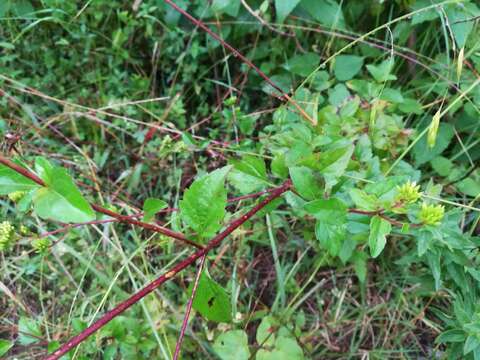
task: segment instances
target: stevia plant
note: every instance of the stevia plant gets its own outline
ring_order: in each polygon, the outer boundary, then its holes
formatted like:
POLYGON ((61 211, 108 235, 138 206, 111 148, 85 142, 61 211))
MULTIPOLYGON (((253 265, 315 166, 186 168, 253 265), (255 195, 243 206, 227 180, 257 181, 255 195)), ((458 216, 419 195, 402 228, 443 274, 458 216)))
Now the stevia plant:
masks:
POLYGON ((40 347, 38 357, 55 358, 194 358, 279 359, 363 357, 381 358, 408 357, 480 358, 477 299, 478 285, 478 171, 476 166, 479 68, 477 17, 480 11, 474 1, 346 3, 334 1, 193 1, 133 2, 132 7, 112 2, 87 3, 82 7, 45 0, 40 3, 6 1, 0 8, 6 39, 0 45, 5 52, 0 64, 11 72, 1 73, 2 114, 1 133, 26 127, 32 141, 9 142, 0 158, 0 192, 5 220, 0 224, 0 250, 9 287, 20 278, 36 291, 41 317, 5 286, 6 302, 15 304, 15 314, 5 317, 9 328, 19 329, 0 341, 0 356, 40 347), (407 340, 419 330, 425 338, 413 345, 407 340), (74 285, 73 297, 62 290, 74 285), (197 264, 196 273, 182 271, 197 264))

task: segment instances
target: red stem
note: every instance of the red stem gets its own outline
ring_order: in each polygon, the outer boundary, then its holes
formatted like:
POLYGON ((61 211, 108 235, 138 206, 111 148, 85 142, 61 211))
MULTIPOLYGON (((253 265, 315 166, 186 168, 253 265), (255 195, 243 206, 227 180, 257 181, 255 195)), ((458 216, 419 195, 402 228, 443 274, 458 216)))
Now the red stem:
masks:
POLYGON ((186 268, 194 263, 198 259, 206 255, 212 249, 218 247, 225 238, 248 220, 272 201, 277 198, 291 187, 291 181, 287 180, 283 185, 273 190, 269 196, 246 213, 229 224, 222 232, 218 234, 208 243, 206 247, 196 252, 176 265, 169 271, 158 278, 129 298, 105 314, 98 320, 79 334, 72 338, 51 354, 46 357, 45 360, 53 360, 58 359, 108 323, 114 318, 123 312, 164 283, 186 268))
MULTIPOLYGON (((102 207, 91 203, 91 207, 96 211, 114 218, 122 222, 127 223, 145 228, 145 229, 160 233, 188 244, 197 248, 203 248, 202 246, 188 239, 182 234, 171 230, 162 226, 146 223, 132 218, 128 216, 124 216, 102 207)), ((35 174, 2 156, 0 156, 0 163, 8 167, 42 186, 45 186, 45 182, 35 174)))
POLYGON ((205 264, 206 255, 201 258, 201 260, 192 291, 192 293, 187 304, 186 310, 179 337, 177 341, 174 355, 173 360, 178 360, 180 353, 181 347, 186 329, 188 324, 188 320, 190 315, 194 299, 198 286, 199 281, 203 270, 204 262, 205 264))

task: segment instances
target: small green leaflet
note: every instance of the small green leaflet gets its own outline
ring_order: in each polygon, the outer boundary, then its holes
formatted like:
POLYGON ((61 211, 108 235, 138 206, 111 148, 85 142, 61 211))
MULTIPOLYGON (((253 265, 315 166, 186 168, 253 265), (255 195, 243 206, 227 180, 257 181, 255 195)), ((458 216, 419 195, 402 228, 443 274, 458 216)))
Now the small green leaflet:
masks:
POLYGON ((18 327, 19 333, 18 340, 21 345, 28 345, 34 343, 39 342, 42 337, 42 333, 39 325, 39 321, 25 317, 21 317, 18 323, 18 327))
POLYGON ((271 351, 264 349, 260 349, 257 354, 256 360, 303 360, 304 358, 302 349, 297 342, 293 337, 279 336, 276 340, 274 349, 271 351))
POLYGON ((383 250, 385 246, 386 242, 386 237, 391 231, 391 225, 389 222, 378 216, 371 217, 370 226, 370 232, 368 241, 371 255, 375 259, 383 250))
MULTIPOLYGON (((192 307, 200 313, 204 317, 209 320, 217 322, 231 322, 232 318, 232 312, 230 299, 225 290, 220 285, 210 278, 204 270, 200 278, 195 297, 193 301, 192 307)), ((189 287, 188 292, 189 296, 191 295, 194 283, 192 282, 189 287)))
POLYGON ((74 223, 91 221, 95 218, 95 214, 91 207, 82 195, 65 169, 58 167, 45 168, 46 171, 42 177, 47 186, 36 190, 33 196, 34 209, 37 215, 45 219, 50 219, 66 223, 74 223))
POLYGON ((216 339, 214 343, 213 348, 217 355, 223 360, 248 360, 250 357, 250 353, 248 345, 248 338, 246 332, 242 330, 231 330, 219 335, 216 339))
POLYGON ((167 204, 165 201, 155 198, 147 198, 144 203, 143 208, 144 215, 143 217, 143 221, 146 222, 150 222, 154 217, 156 213, 167 206, 167 204))
POLYGON ((278 23, 282 23, 294 9, 298 4, 301 0, 275 0, 275 9, 278 23))
POLYGON ((246 194, 264 189, 268 184, 268 182, 265 161, 259 157, 250 155, 246 155, 240 160, 234 159, 230 161, 234 168, 229 175, 229 179, 233 186, 235 186, 241 193, 246 194))
POLYGON ((381 63, 379 65, 375 65, 371 64, 367 65, 367 69, 373 77, 378 83, 383 83, 390 80, 396 80, 397 78, 395 75, 391 74, 391 72, 394 63, 392 58, 390 58, 385 60, 381 63))
POLYGON ((14 343, 11 341, 3 339, 0 339, 0 357, 3 356, 13 347, 14 343))
POLYGON ((227 192, 224 185, 227 174, 232 167, 228 166, 216 170, 195 180, 189 188, 185 192, 183 198, 179 205, 181 218, 186 225, 188 225, 202 240, 211 236, 222 227, 221 222, 225 215, 225 208, 227 200, 227 192))
POLYGON ((346 81, 352 79, 361 69, 363 65, 363 57, 352 55, 340 55, 335 58, 335 62, 333 70, 336 78, 340 81, 346 81))
POLYGON ((38 184, 26 177, 18 173, 12 169, 6 166, 0 164, 0 195, 7 195, 13 192, 18 191, 29 191, 38 188, 39 186, 38 184))

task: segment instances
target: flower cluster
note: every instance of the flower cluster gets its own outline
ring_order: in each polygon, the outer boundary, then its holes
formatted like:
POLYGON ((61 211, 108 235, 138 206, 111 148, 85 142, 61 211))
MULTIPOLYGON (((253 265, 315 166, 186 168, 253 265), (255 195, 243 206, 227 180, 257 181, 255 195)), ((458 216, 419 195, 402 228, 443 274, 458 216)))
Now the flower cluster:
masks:
POLYGON ((47 238, 40 238, 33 241, 32 244, 33 247, 37 253, 45 254, 47 252, 51 245, 51 241, 47 238))
POLYGON ((441 221, 443 219, 445 210, 444 206, 440 205, 436 205, 423 203, 420 210, 419 214, 419 218, 422 223, 426 225, 438 225, 441 221))
POLYGON ((9 193, 8 196, 11 201, 16 202, 20 201, 25 195, 27 193, 24 191, 14 191, 16 192, 9 193))
POLYGON ((420 186, 413 182, 408 181, 404 184, 400 186, 397 187, 397 194, 396 199, 395 197, 396 202, 404 204, 412 204, 414 203, 421 197, 420 186))
POLYGON ((0 251, 4 251, 8 249, 11 245, 14 239, 15 231, 15 227, 8 221, 3 221, 0 225, 0 251))

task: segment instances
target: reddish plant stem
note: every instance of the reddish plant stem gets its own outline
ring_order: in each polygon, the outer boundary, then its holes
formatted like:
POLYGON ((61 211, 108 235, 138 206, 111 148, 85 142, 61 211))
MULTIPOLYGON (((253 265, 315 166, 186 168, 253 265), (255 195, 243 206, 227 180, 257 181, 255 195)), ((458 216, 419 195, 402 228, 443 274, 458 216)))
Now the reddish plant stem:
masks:
MULTIPOLYGON (((171 230, 162 226, 143 222, 135 219, 128 216, 124 216, 95 204, 90 204, 92 208, 96 211, 104 214, 116 219, 121 222, 127 223, 141 227, 145 229, 160 233, 188 244, 197 248, 203 248, 202 246, 188 239, 182 234, 171 230)), ((0 163, 8 167, 22 175, 30 179, 40 185, 45 186, 45 182, 35 174, 2 156, 0 156, 0 163)))
POLYGON ((204 262, 205 264, 206 254, 201 259, 198 270, 192 290, 192 293, 187 304, 186 310, 179 337, 177 341, 174 355, 173 360, 178 360, 180 353, 181 347, 187 326, 193 303, 196 292, 198 288, 198 284, 203 270, 204 262))
POLYGON ((304 118, 314 125, 317 123, 299 106, 297 102, 293 99, 277 85, 261 70, 246 57, 235 48, 225 41, 217 34, 210 29, 205 23, 189 14, 189 13, 178 6, 172 0, 163 0, 169 5, 184 16, 191 22, 203 30, 220 43, 223 47, 231 52, 234 57, 238 57, 244 63, 251 68, 263 79, 277 91, 281 94, 281 99, 290 103, 297 109, 304 118))
POLYGON ((272 191, 270 195, 243 215, 230 223, 223 231, 215 236, 203 249, 199 250, 174 266, 171 270, 162 275, 132 296, 105 314, 98 320, 79 334, 73 337, 58 349, 46 357, 45 360, 56 360, 79 344, 108 323, 117 316, 123 312, 164 283, 171 279, 180 272, 194 263, 198 259, 206 255, 211 250, 219 246, 226 237, 252 217, 272 201, 281 195, 291 187, 291 181, 287 180, 283 185, 272 191))

